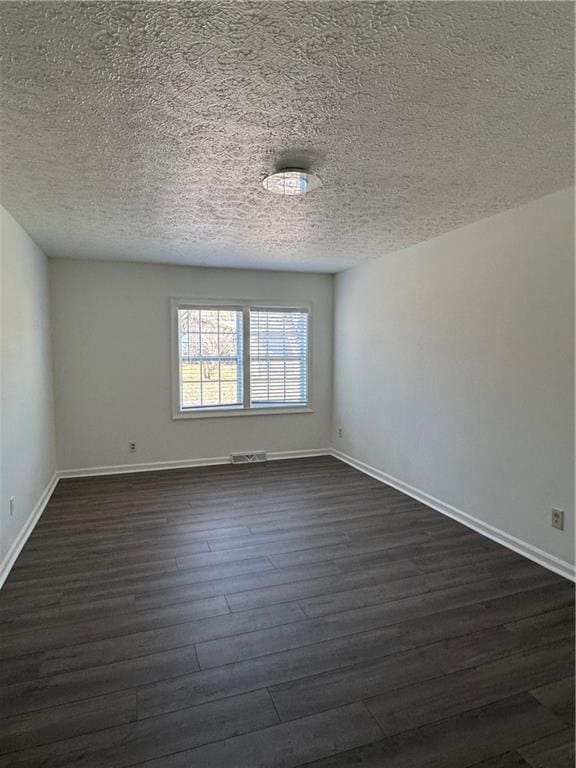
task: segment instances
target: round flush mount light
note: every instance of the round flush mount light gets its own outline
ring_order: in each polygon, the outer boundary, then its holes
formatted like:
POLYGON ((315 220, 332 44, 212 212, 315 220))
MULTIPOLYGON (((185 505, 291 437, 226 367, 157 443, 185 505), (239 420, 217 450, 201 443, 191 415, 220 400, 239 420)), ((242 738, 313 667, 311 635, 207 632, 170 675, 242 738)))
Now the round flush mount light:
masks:
POLYGON ((278 171, 264 178, 262 183, 265 189, 270 192, 286 196, 301 196, 321 186, 322 182, 320 178, 314 174, 302 169, 286 168, 278 171))

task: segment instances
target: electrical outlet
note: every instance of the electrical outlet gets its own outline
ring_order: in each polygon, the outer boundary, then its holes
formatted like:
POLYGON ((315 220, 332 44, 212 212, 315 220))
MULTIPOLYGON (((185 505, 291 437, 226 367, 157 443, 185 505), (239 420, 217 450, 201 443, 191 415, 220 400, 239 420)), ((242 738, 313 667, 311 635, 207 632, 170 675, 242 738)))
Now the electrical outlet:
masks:
POLYGON ((133 453, 136 452, 136 443, 134 442, 129 442, 129 452, 133 453))
POLYGON ((338 428, 338 437, 341 438, 342 438, 343 434, 342 428, 338 428))
POLYGON ((552 509, 551 518, 551 525, 555 528, 560 530, 564 530, 564 511, 557 509, 552 509))
POLYGON ((11 517, 13 516, 15 507, 15 498, 16 497, 12 496, 9 499, 9 513, 11 517))

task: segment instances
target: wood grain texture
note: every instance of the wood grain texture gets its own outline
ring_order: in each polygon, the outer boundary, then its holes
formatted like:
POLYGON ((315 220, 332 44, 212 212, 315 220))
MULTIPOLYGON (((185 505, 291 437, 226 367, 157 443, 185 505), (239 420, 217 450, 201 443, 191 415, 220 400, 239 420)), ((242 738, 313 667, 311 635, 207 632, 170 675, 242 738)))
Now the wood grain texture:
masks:
POLYGON ((557 768, 573 761, 574 677, 574 594, 572 584, 332 458, 323 457, 238 467, 227 466, 61 481, 0 594, 0 768, 51 766, 178 768, 182 766, 268 768, 371 766, 467 768, 557 768))

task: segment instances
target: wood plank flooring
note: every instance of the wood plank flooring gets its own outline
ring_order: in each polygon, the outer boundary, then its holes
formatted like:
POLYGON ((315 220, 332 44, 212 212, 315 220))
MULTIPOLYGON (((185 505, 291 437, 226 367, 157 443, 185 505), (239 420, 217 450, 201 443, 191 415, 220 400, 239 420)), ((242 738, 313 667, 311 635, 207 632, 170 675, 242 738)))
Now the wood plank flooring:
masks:
POLYGON ((127 768, 134 765, 150 768, 341 768, 572 768, 574 764, 574 596, 572 584, 331 457, 244 466, 227 466, 61 481, 0 595, 0 768, 127 768))

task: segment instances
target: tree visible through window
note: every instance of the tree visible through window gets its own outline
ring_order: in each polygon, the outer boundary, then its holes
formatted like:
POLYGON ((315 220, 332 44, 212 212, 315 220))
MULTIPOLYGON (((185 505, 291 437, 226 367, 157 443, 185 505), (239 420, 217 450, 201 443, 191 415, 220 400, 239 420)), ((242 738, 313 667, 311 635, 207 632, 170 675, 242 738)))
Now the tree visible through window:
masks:
POLYGON ((221 309, 178 309, 180 362, 181 404, 182 409, 222 406, 241 406, 243 402, 242 385, 243 358, 242 353, 242 312, 237 310, 221 309))

